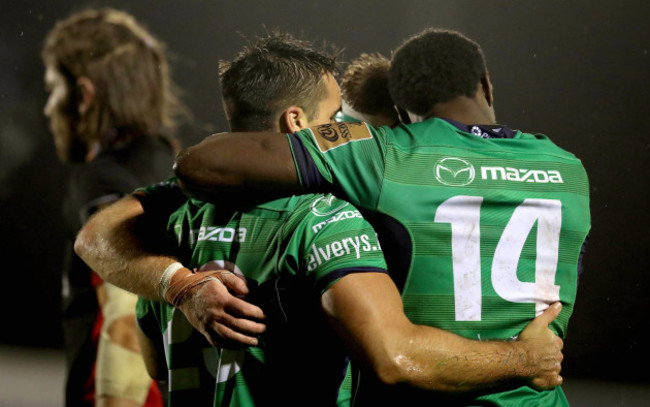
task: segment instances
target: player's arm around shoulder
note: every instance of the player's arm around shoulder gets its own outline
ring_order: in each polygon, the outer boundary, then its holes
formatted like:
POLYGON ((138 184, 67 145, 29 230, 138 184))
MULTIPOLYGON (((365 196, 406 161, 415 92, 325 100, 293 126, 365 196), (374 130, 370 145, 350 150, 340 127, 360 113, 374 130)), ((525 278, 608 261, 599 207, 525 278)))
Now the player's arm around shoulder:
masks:
POLYGON ((398 353, 393 353, 400 348, 396 343, 397 333, 411 327, 403 312, 400 295, 388 274, 378 238, 372 227, 354 206, 329 194, 317 196, 309 202, 307 213, 299 214, 303 220, 298 228, 298 239, 304 247, 303 268, 320 286, 322 310, 336 333, 341 337, 354 359, 376 373, 381 380, 387 383, 398 383, 401 379, 398 353))
MULTIPOLYGON (((353 358, 375 374, 380 381, 389 385, 402 383, 430 390, 457 392, 475 390, 497 385, 506 380, 524 378, 532 380, 534 385, 541 388, 550 388, 560 384, 561 340, 548 329, 548 325, 559 313, 558 308, 551 308, 522 332, 518 341, 481 341, 472 340, 432 327, 412 324, 405 314, 400 293, 389 275, 376 269, 366 269, 365 259, 361 255, 358 263, 351 262, 344 265, 345 273, 337 273, 323 289, 321 299, 322 309, 334 329, 345 342, 353 358)), ((346 223, 343 214, 355 208, 350 205, 331 213, 320 223, 327 234, 315 240, 307 265, 318 268, 324 264, 323 259, 341 248, 332 246, 337 239, 327 239, 328 236, 346 236, 346 227, 361 228, 364 232, 351 232, 365 235, 369 224, 362 218, 346 223), (330 241, 330 250, 324 245, 330 241)), ((374 234, 368 241, 368 248, 379 247, 379 242, 374 234)), ((326 208, 315 205, 310 216, 320 213, 326 208)))
POLYGON ((560 365, 562 359, 561 340, 548 329, 548 325, 560 312, 556 309, 551 309, 533 322, 519 341, 489 341, 483 342, 472 340, 432 327, 412 324, 405 315, 398 290, 388 275, 376 273, 357 273, 347 275, 335 282, 321 296, 321 305, 332 326, 345 342, 354 359, 373 372, 381 382, 390 385, 402 383, 424 389, 448 392, 463 392, 493 387, 511 379, 528 378, 533 386, 543 389, 551 388, 561 384, 560 365))
POLYGON ((225 193, 234 198, 245 201, 250 190, 255 189, 256 202, 263 202, 300 191, 297 174, 289 144, 285 135, 281 133, 221 133, 209 136, 196 145, 183 149, 177 156, 174 166, 174 171, 184 192, 191 196, 210 202, 222 201, 225 193))

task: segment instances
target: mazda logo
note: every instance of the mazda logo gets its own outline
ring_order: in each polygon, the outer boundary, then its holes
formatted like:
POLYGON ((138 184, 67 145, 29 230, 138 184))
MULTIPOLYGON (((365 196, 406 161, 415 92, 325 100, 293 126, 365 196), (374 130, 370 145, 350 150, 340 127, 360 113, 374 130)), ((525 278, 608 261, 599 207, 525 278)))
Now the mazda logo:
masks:
POLYGON ((437 162, 434 167, 435 178, 442 184, 450 186, 464 186, 469 184, 475 179, 475 170, 473 165, 467 161, 463 159, 452 157, 446 157, 437 162))

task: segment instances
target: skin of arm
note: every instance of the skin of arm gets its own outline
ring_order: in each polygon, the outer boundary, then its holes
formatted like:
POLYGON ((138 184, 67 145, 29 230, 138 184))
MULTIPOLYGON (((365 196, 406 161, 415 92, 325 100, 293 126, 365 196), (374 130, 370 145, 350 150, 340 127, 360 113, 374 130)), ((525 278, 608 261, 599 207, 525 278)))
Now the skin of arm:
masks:
MULTIPOLYGON (((528 377, 541 382, 536 385, 543 387, 560 383, 559 364, 561 360, 561 339, 552 335, 551 331, 530 342, 526 342, 524 333, 517 342, 485 342, 471 341, 437 329, 412 325, 404 315, 399 293, 388 276, 372 273, 374 279, 365 281, 371 274, 360 273, 347 276, 338 282, 322 296, 323 308, 337 331, 343 332, 343 336, 356 338, 348 345, 355 356, 377 373, 380 379, 388 383, 406 382, 421 387, 452 391, 479 387, 496 380, 514 377, 528 377), (545 363, 548 369, 545 375, 542 368, 545 363), (547 351, 549 341, 553 343, 547 351), (464 358, 456 357, 462 353, 464 358)), ((162 270, 177 258, 148 254, 138 242, 125 238, 136 236, 136 218, 145 214, 138 200, 133 197, 126 197, 92 217, 79 234, 75 247, 79 255, 107 281, 142 295, 157 299, 157 287, 162 270)), ((217 328, 210 306, 223 313, 228 307, 214 306, 225 298, 242 301, 230 295, 223 285, 215 281, 201 285, 182 310, 192 324, 211 341, 217 328)))
POLYGON ((489 387, 509 379, 518 378, 529 379, 532 385, 542 389, 551 388, 563 383, 560 375, 563 341, 549 329, 548 325, 558 316, 562 306, 557 302, 527 326, 516 341, 481 341, 471 340, 436 328, 412 324, 404 314, 401 298, 396 287, 388 275, 379 273, 353 273, 344 277, 327 290, 321 297, 321 306, 333 328, 345 342, 353 357, 369 370, 373 371, 379 380, 389 385, 402 383, 425 389, 449 392, 469 391, 489 387))
POLYGON ((184 192, 190 196, 214 202, 225 196, 230 200, 237 199, 236 203, 257 203, 301 192, 295 166, 287 137, 278 133, 221 133, 207 137, 198 144, 182 150, 177 157, 174 167, 175 173, 184 192), (247 191, 254 191, 254 196, 247 196, 247 191), (236 192, 235 197, 230 192, 236 192))
MULTIPOLYGON (((160 300, 157 288, 160 277, 167 266, 177 261, 175 256, 165 254, 152 250, 156 243, 145 246, 144 242, 151 241, 153 237, 146 239, 140 239, 140 235, 146 235, 146 227, 142 221, 144 217, 144 210, 138 199, 132 196, 127 196, 94 214, 77 235, 74 248, 76 252, 103 280, 148 299, 160 300)), ((155 236, 160 233, 150 233, 155 236)))
MULTIPOLYGON (((167 266, 177 261, 177 257, 163 253, 155 246, 160 243, 169 253, 170 248, 154 236, 163 231, 159 226, 153 230, 149 229, 144 208, 135 196, 126 196, 95 214, 84 226, 77 236, 75 243, 75 252, 96 272, 106 281, 116 286, 148 299, 160 300, 158 290, 160 278, 167 266)), ((220 281, 212 280, 193 288, 187 299, 179 308, 188 318, 189 322, 213 344, 219 342, 222 346, 232 341, 238 342, 248 345, 257 345, 256 335, 265 330, 265 325, 254 320, 264 319, 264 314, 261 309, 234 296, 248 294, 248 289, 244 281, 234 276, 225 275, 220 281)))

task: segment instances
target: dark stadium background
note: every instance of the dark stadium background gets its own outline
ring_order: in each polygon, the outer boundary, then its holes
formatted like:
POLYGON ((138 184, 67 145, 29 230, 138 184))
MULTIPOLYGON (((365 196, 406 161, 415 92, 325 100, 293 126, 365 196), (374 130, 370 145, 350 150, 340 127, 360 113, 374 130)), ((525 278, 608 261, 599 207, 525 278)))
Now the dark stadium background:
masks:
POLYGON ((644 0, 490 1, 467 0, 445 1, 315 1, 285 0, 274 2, 198 0, 122 0, 87 3, 75 0, 3 1, 0 5, 0 251, 3 261, 0 283, 0 343, 11 348, 58 351, 62 345, 58 318, 63 228, 59 216, 63 189, 68 169, 58 162, 42 111, 46 98, 39 52, 44 36, 57 20, 87 5, 109 5, 131 12, 168 45, 175 82, 184 90, 184 100, 194 115, 194 122, 183 126, 180 135, 185 146, 197 142, 206 135, 227 129, 219 98, 217 60, 232 58, 245 42, 245 38, 277 27, 316 42, 324 40, 344 48, 343 62, 366 52, 380 52, 387 56, 403 39, 431 25, 460 30, 483 45, 494 88, 498 120, 513 127, 548 134, 554 142, 581 157, 591 178, 592 230, 576 307, 565 343, 564 380, 579 379, 642 384, 650 384, 650 344, 646 336, 650 306, 650 247, 648 213, 650 141, 650 3, 644 0))

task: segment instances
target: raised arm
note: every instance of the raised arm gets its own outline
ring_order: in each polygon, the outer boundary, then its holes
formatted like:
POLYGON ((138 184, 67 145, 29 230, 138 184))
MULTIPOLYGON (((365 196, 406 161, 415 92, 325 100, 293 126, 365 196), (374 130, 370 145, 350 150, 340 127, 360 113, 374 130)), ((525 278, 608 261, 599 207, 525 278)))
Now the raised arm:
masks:
MULTIPOLYGON (((81 230, 75 242, 75 252, 106 281, 116 286, 146 298, 156 300, 169 300, 160 296, 160 282, 164 272, 171 265, 178 262, 170 246, 161 237, 164 228, 148 219, 139 200, 133 196, 127 196, 94 215, 81 230)), ((183 286, 186 276, 188 282, 194 278, 190 270, 183 268, 171 277, 182 280, 175 285, 184 291, 184 299, 177 304, 193 326, 199 330, 213 344, 224 339, 251 345, 258 344, 255 335, 264 331, 265 326, 255 320, 264 318, 263 310, 242 300, 229 292, 229 288, 235 295, 244 295, 249 293, 245 283, 232 275, 224 275, 184 290, 183 286)))
POLYGON ((207 137, 198 144, 182 150, 177 157, 174 170, 181 186, 187 194, 211 202, 222 200, 225 195, 232 204, 232 199, 238 199, 236 203, 253 203, 267 201, 271 199, 296 193, 300 191, 296 170, 287 137, 277 133, 222 133, 207 137))
POLYGON ((412 324, 404 314, 401 299, 396 287, 388 275, 377 273, 355 273, 343 277, 321 296, 322 307, 333 327, 343 339, 355 358, 364 366, 375 373, 379 380, 387 384, 405 384, 431 390, 450 392, 475 390, 499 384, 506 380, 518 378, 529 379, 534 386, 540 388, 550 388, 561 384, 563 379, 560 375, 563 341, 548 328, 548 324, 557 317, 561 308, 558 303, 528 325, 516 341, 482 341, 470 340, 440 329, 412 324))

